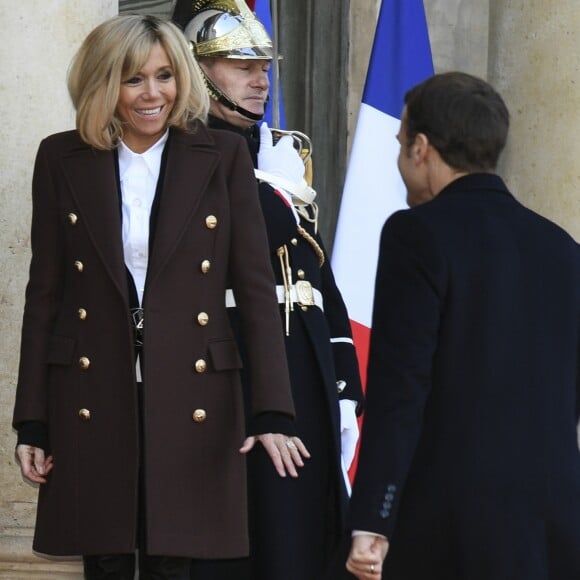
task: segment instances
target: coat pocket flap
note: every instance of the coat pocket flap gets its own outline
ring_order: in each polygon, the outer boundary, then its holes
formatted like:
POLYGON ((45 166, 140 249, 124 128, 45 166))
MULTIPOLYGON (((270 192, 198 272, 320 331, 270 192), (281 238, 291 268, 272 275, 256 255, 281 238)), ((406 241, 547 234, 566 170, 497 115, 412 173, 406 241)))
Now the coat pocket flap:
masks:
POLYGON ((58 336, 51 336, 48 343, 46 361, 48 364, 63 365, 70 365, 72 362, 76 345, 76 340, 70 337, 58 336))
POLYGON ((222 340, 209 342, 208 349, 212 365, 215 371, 242 369, 242 362, 237 345, 234 339, 226 339, 222 340))

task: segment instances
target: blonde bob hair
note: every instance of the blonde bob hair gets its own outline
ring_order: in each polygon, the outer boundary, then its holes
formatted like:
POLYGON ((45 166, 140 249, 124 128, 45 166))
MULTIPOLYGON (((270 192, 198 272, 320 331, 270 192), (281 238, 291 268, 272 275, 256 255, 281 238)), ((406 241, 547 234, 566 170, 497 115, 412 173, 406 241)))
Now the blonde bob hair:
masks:
POLYGON ((68 79, 68 88, 76 113, 76 126, 83 140, 97 149, 109 150, 116 147, 123 135, 123 124, 116 111, 122 81, 134 75, 145 65, 154 44, 158 42, 166 52, 175 76, 177 95, 167 125, 187 130, 195 119, 205 122, 209 108, 209 98, 199 68, 180 29, 172 23, 152 16, 140 15, 120 15, 104 22, 95 28, 86 38, 70 64, 68 79))

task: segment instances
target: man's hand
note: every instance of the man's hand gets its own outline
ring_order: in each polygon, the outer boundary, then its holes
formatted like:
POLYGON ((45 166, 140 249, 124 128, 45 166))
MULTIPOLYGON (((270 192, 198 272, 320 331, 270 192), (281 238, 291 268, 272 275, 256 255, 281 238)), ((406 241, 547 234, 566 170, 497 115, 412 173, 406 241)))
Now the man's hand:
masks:
POLYGON ((45 454, 43 449, 27 445, 21 444, 16 446, 16 458, 19 463, 23 477, 33 483, 46 483, 46 477, 53 468, 53 457, 49 456, 45 458, 45 454))
POLYGON ((248 453, 254 446, 257 441, 261 442, 272 461, 276 470, 281 477, 286 477, 287 473, 294 477, 298 477, 296 466, 301 467, 304 465, 303 458, 310 458, 310 454, 301 440, 297 437, 291 437, 281 434, 268 433, 249 437, 245 440, 240 452, 244 454, 248 453))
POLYGON ((303 178, 305 170, 302 160, 293 145, 292 136, 283 136, 274 147, 272 133, 265 122, 260 126, 260 148, 258 154, 258 166, 256 170, 256 177, 270 184, 276 193, 292 213, 296 223, 300 224, 300 218, 294 205, 292 195, 308 186, 303 178))
POLYGON ((273 136, 267 124, 263 123, 260 127, 260 146, 257 159, 258 163, 258 169, 272 175, 281 177, 296 184, 302 184, 305 174, 305 167, 302 159, 294 147, 292 137, 288 135, 283 136, 274 146, 273 141, 273 136))
POLYGON ((342 458, 347 471, 351 466, 355 455, 357 443, 359 438, 359 429, 356 414, 356 402, 348 399, 342 399, 339 401, 340 415, 341 451, 342 458))
POLYGON ((383 562, 388 552, 389 544, 388 540, 384 537, 371 534, 361 534, 353 536, 351 548, 346 564, 346 569, 354 575, 359 580, 380 580, 382 573, 382 568, 383 562))

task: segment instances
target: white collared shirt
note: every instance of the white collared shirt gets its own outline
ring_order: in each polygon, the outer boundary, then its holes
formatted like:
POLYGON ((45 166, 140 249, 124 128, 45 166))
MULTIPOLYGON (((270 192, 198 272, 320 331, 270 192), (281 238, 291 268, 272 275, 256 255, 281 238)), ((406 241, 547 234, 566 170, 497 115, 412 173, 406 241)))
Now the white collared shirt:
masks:
MULTIPOLYGON (((168 130, 151 148, 141 154, 137 154, 130 149, 121 141, 118 151, 120 186, 121 190, 122 222, 122 235, 125 263, 133 278, 138 297, 139 305, 142 305, 148 262, 150 226, 150 215, 159 177, 163 150, 168 137, 168 130)), ((142 381, 139 357, 136 362, 136 378, 138 382, 142 381)))
POLYGON ((140 306, 142 304, 148 261, 151 210, 159 177, 162 154, 168 135, 168 130, 153 146, 143 153, 139 154, 133 152, 121 141, 118 148, 119 170, 122 204, 122 234, 125 263, 133 278, 140 306))

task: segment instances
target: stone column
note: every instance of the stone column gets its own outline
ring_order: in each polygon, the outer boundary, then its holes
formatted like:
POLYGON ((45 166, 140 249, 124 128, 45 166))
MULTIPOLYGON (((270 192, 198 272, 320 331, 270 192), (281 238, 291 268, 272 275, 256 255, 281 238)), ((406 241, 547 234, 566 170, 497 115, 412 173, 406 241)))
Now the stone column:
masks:
POLYGON ((29 257, 30 187, 34 158, 40 139, 51 133, 74 127, 74 115, 66 88, 66 73, 72 56, 88 32, 101 21, 117 13, 117 0, 20 0, 16 2, 0 2, 0 20, 3 30, 0 54, 3 70, 0 85, 0 100, 3 104, 3 122, 0 128, 0 220, 0 240, 2 249, 0 263, 0 486, 2 490, 0 504, 0 577, 12 580, 38 578, 49 579, 82 578, 79 562, 53 561, 33 555, 31 546, 37 491, 21 479, 14 457, 15 435, 10 427, 18 360, 21 318, 29 257))
POLYGON ((490 32, 489 79, 504 97, 511 112, 511 135, 500 168, 514 194, 526 205, 562 226, 580 241, 580 99, 580 12, 578 0, 490 0, 490 32))

